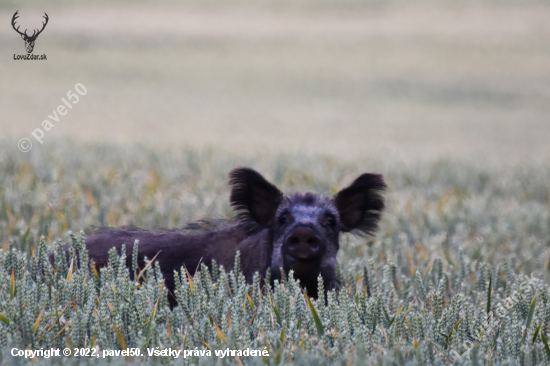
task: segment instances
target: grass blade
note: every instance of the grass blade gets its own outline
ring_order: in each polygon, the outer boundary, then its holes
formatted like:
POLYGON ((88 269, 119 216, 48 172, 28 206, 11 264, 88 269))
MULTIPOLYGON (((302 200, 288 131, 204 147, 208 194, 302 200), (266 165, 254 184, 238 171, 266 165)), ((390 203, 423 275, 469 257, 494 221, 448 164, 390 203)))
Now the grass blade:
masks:
POLYGON ((145 339, 146 337, 145 345, 149 344, 150 340, 151 340, 152 330, 153 330, 152 325, 155 318, 158 306, 158 299, 157 302, 156 302, 151 315, 148 321, 145 332, 145 339))
POLYGON ((544 334, 544 330, 542 333, 541 331, 541 336, 544 344, 546 353, 548 358, 550 358, 550 348, 548 344, 547 340, 544 334))
POLYGON ((216 320, 211 316, 210 315, 210 319, 214 322, 219 343, 221 346, 223 340, 224 343, 227 343, 227 339, 225 335, 224 335, 222 331, 219 327, 216 320))
POLYGON ((285 337, 285 328, 287 327, 283 326, 280 337, 280 341, 284 343, 285 337))
POLYGON ((90 261, 90 266, 92 269, 94 274, 99 281, 100 276, 98 271, 94 264, 94 262, 90 261))
POLYGON ((115 325, 114 328, 114 329, 116 337, 119 343, 121 349, 126 349, 127 347, 126 341, 124 336, 115 325))
POLYGON ((255 307, 253 301, 247 292, 246 296, 247 294, 247 298, 250 305, 253 311, 254 309, 255 311, 255 307))
POLYGON ((0 313, 0 320, 6 324, 7 325, 9 325, 9 320, 4 314, 0 313))
POLYGON ((139 281, 141 277, 142 277, 149 266, 151 266, 151 265, 159 254, 160 254, 161 251, 159 251, 153 258, 153 259, 149 261, 149 262, 140 272, 137 278, 137 281, 139 281))
POLYGON ((526 328, 528 329, 531 325, 536 306, 538 294, 535 294, 535 295, 531 303, 526 324, 526 328))
POLYGON ((307 296, 304 291, 304 296, 311 312, 316 326, 317 332, 320 337, 324 335, 324 328, 322 323, 315 308, 311 302, 308 296, 307 296))
POLYGON ((112 284, 111 287, 115 293, 122 297, 123 300, 127 303, 129 303, 129 300, 124 297, 112 284))
POLYGON ((33 335, 36 335, 36 333, 38 329, 40 322, 41 319, 44 313, 45 309, 45 307, 41 312, 36 320, 34 325, 33 328, 33 335))
POLYGON ((389 322, 387 326, 388 330, 389 329, 395 320, 396 318, 395 314, 389 322))
POLYGON ((68 282, 71 282, 72 274, 73 270, 74 256, 71 260, 70 266, 67 276, 67 278, 66 278, 68 282))
POLYGON ((492 276, 489 277, 489 282, 487 296, 487 302, 486 313, 488 314, 490 313, 491 305, 491 299, 492 281, 492 276))
POLYGON ((52 341, 56 339, 59 335, 61 335, 62 332, 66 329, 68 325, 66 324, 52 339, 52 341))
POLYGON ((278 308, 274 303, 273 305, 273 309, 275 313, 277 318, 277 322, 280 324, 282 324, 282 320, 280 312, 278 308))
POLYGON ((542 326, 542 322, 541 322, 538 327, 537 330, 536 330, 532 340, 532 344, 534 345, 536 341, 538 335, 540 331, 542 326))
POLYGON ((538 293, 536 293, 531 303, 530 308, 526 322, 524 333, 522 339, 522 343, 524 343, 526 337, 532 321, 536 306, 538 293))
POLYGON ((15 296, 16 290, 15 283, 15 279, 14 268, 12 268, 11 280, 10 293, 10 299, 13 299, 15 296))

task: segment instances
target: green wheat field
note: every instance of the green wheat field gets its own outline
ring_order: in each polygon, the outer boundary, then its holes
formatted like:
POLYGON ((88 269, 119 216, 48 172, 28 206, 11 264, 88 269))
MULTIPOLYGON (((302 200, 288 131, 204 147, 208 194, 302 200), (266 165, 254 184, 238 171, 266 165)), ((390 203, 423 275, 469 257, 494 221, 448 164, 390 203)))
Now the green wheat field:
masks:
POLYGON ((0 4, 0 357, 1 365, 172 365, 550 365, 550 98, 550 6, 547 0, 309 0, 67 1, 3 0, 0 4), (197 219, 230 219, 228 172, 241 165, 254 168, 287 193, 306 190, 332 196, 364 172, 382 173, 387 183, 386 210, 375 238, 342 235, 338 273, 342 286, 322 300, 308 299, 291 275, 271 288, 258 281, 247 285, 240 273, 217 268, 179 277, 176 293, 180 306, 170 310, 156 263, 142 270, 141 285, 130 280, 120 258, 112 252, 109 267, 98 271, 60 258, 51 266, 46 256, 67 246, 82 252, 86 238, 96 227, 131 225, 147 228, 180 228, 197 219), (25 53, 24 43, 9 22, 18 9, 22 28, 34 29, 47 11, 50 21, 35 43, 35 54, 46 54, 48 61, 15 61, 13 56, 25 53), (44 136, 42 145, 32 135, 80 82, 88 91, 44 136), (71 357, 12 357, 13 348, 23 351, 69 348, 71 357), (29 153, 17 149, 22 137, 34 143, 29 153), (149 355, 149 351, 180 352, 179 357, 149 355), (131 355, 102 355, 132 348, 131 355), (219 352, 240 349, 241 353, 219 357, 219 352), (75 348, 91 355, 74 357, 75 348))
MULTIPOLYGON (((146 348, 211 351, 213 357, 180 357, 172 362, 184 364, 220 365, 231 364, 257 365, 472 364, 546 364, 550 358, 547 338, 550 334, 549 264, 550 202, 550 164, 499 165, 464 163, 444 159, 416 164, 390 163, 382 159, 348 161, 315 155, 283 155, 245 158, 214 150, 126 148, 95 144, 83 146, 60 142, 31 156, 9 151, 4 144, 0 158, 1 180, 0 241, 4 243, 0 256, 0 340, 4 362, 16 362, 10 355, 11 346, 21 349, 60 348, 141 349, 144 357, 80 358, 78 363, 115 362, 172 363, 169 357, 148 357, 146 348), (162 283, 154 278, 155 264, 148 267, 141 287, 130 281, 123 263, 112 252, 110 266, 97 273, 92 269, 78 269, 75 263, 58 260, 53 269, 46 260, 47 254, 71 242, 73 250, 81 250, 86 232, 95 226, 137 225, 144 227, 182 227, 185 223, 202 218, 229 218, 227 174, 231 166, 252 165, 287 192, 308 189, 330 195, 348 183, 360 171, 381 171, 389 183, 387 210, 376 239, 343 235, 339 259, 340 291, 330 292, 326 302, 306 298, 292 277, 272 287, 245 283, 242 274, 217 269, 181 277, 176 292, 180 305, 171 312, 162 283), (214 352, 223 348, 264 350, 266 346, 270 357, 216 357, 214 352)), ((70 363, 79 358, 38 358, 38 363, 70 363)))

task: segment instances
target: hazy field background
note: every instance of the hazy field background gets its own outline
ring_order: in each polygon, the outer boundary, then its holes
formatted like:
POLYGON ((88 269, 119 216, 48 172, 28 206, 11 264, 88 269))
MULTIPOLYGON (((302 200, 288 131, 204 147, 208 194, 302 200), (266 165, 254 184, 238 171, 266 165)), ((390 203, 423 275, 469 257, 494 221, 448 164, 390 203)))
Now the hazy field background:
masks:
POLYGON ((267 364, 311 365, 364 364, 367 351, 370 364, 448 364, 456 360, 450 351, 466 352, 465 340, 475 341, 480 362, 467 356, 459 364, 536 365, 550 361, 550 349, 541 336, 550 337, 550 3, 546 1, 263 0, 209 1, 27 1, 3 0, 0 6, 0 263, 0 346, 39 347, 89 346, 96 338, 104 350, 144 344, 186 348, 212 346, 271 347, 267 364), (232 282, 235 297, 224 292, 225 280, 195 283, 199 295, 189 295, 187 283, 181 289, 194 317, 178 307, 173 312, 161 301, 157 318, 151 317, 160 284, 152 279, 139 291, 122 270, 116 277, 111 266, 98 280, 85 270, 70 275, 69 264, 36 276, 54 242, 69 243, 68 230, 90 232, 97 226, 179 227, 200 218, 231 218, 226 174, 236 166, 252 166, 285 191, 312 190, 331 196, 365 171, 382 173, 388 183, 387 208, 376 239, 343 235, 338 259, 343 287, 327 304, 315 301, 326 333, 321 335, 298 287, 287 283, 259 296, 257 289, 232 282), (16 9, 23 29, 39 26, 44 10, 51 20, 36 42, 34 54, 47 54, 48 61, 13 61, 13 55, 25 53, 23 42, 9 23, 16 9), (38 144, 29 133, 40 126, 77 82, 86 85, 88 92, 38 144), (496 330, 478 330, 511 295, 517 300, 496 330), (30 138, 34 145, 28 154, 16 149, 20 138, 30 138), (244 298, 249 291, 260 313, 251 327, 252 308, 244 298), (56 320, 69 302, 64 318, 76 324, 66 329, 56 320), (223 343, 212 320, 213 313, 230 343, 223 343), (525 274, 543 281, 525 291, 525 274), (232 327, 223 315, 232 312, 232 327))
POLYGON ((56 107, 63 96, 79 82, 88 87, 88 94, 46 135, 45 145, 59 138, 82 142, 144 143, 165 146, 213 146, 236 152, 315 152, 351 158, 365 157, 430 158, 441 156, 519 161, 549 156, 550 148, 550 3, 543 1, 402 1, 398 0, 290 1, 118 1, 50 1, 46 3, 7 0, 0 3, 0 71, 0 137, 16 140, 28 136, 56 107), (35 54, 47 54, 48 62, 13 61, 13 54, 25 54, 23 40, 11 29, 10 18, 19 9, 22 28, 39 27, 44 10, 51 20, 36 42, 35 54))

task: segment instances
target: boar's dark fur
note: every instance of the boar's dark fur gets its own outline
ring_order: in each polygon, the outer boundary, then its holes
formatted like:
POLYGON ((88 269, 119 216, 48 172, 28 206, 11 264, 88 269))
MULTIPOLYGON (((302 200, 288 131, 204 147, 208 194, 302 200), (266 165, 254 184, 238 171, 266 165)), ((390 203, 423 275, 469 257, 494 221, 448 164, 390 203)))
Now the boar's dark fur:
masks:
MULTIPOLYGON (((184 266, 192 276, 200 263, 210 265, 213 259, 227 270, 233 269, 235 253, 240 250, 242 271, 249 284, 255 272, 259 272, 262 277, 270 267, 273 280, 281 278, 281 269, 287 274, 292 268, 295 276, 310 296, 317 297, 317 277, 322 275, 326 288, 337 287, 336 270, 336 255, 339 248, 339 235, 341 231, 372 235, 376 232, 384 207, 383 191, 387 188, 382 176, 377 174, 363 174, 349 186, 330 198, 322 197, 313 193, 297 194, 286 196, 254 170, 247 168, 237 168, 230 173, 231 205, 237 212, 237 220, 218 230, 196 233, 183 230, 157 230, 150 231, 132 228, 102 229, 87 238, 86 243, 90 259, 95 262, 96 268, 108 265, 108 251, 115 246, 119 252, 122 245, 126 244, 127 266, 131 267, 131 254, 135 239, 139 240, 138 251, 138 266, 144 268, 144 257, 151 259, 156 256, 169 291, 173 293, 175 284, 173 274, 174 270, 178 271, 184 266)), ((170 305, 175 305, 174 295, 169 295, 170 305)))

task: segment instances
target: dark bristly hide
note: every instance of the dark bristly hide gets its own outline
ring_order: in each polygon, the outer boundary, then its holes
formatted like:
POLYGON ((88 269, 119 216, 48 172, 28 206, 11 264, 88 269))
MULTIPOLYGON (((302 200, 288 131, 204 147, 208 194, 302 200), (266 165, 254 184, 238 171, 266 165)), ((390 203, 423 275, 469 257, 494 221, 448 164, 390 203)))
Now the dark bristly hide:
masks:
MULTIPOLYGON (((212 259, 229 271, 233 269, 235 254, 240 250, 242 271, 247 281, 251 283, 255 271, 263 277, 270 268, 273 280, 281 279, 282 269, 287 275, 292 268, 295 276, 310 296, 317 297, 317 278, 321 273, 326 289, 337 287, 336 270, 336 257, 339 247, 339 235, 341 231, 372 235, 376 232, 384 207, 383 191, 387 188, 382 176, 377 174, 363 174, 349 186, 330 198, 311 193, 297 194, 286 196, 254 170, 247 168, 237 168, 230 173, 231 205, 237 213, 237 220, 220 229, 211 231, 165 230, 148 231, 134 228, 102 229, 87 238, 86 243, 90 259, 95 262, 96 268, 108 265, 108 251, 115 246, 119 252, 122 245, 126 244, 127 266, 131 267, 131 258, 134 241, 139 239, 138 252, 138 265, 143 268, 143 258, 155 259, 159 264, 169 290, 173 293, 175 284, 173 274, 174 270, 179 271, 183 266, 193 275, 200 263, 210 266, 212 259)), ((170 295, 170 303, 175 306, 175 299, 170 295)))

